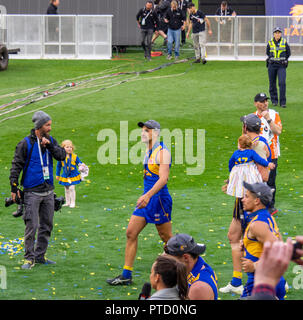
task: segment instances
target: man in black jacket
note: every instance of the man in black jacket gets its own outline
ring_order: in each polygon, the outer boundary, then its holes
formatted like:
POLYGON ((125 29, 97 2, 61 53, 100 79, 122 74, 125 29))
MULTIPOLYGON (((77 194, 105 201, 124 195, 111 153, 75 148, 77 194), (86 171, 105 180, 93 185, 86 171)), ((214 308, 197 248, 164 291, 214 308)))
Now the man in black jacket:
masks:
POLYGON ((177 60, 179 57, 180 42, 181 34, 181 30, 185 29, 186 18, 184 14, 180 8, 178 8, 178 3, 174 0, 171 3, 171 8, 167 10, 164 21, 169 24, 168 25, 168 43, 167 48, 168 46, 168 53, 167 58, 169 61, 172 57, 172 51, 173 41, 175 44, 175 59, 177 60))
POLYGON ((44 258, 53 226, 54 206, 53 163, 53 158, 58 161, 64 161, 66 156, 64 148, 60 147, 55 139, 49 135, 52 121, 49 115, 42 111, 37 111, 34 115, 32 119, 35 125, 30 134, 18 143, 12 163, 12 167, 10 173, 11 197, 15 202, 17 195, 20 197, 20 193, 18 189, 20 172, 24 172, 20 183, 23 187, 24 195, 24 212, 23 217, 25 224, 24 247, 25 245, 25 261, 21 269, 31 269, 37 263, 48 264, 52 264, 56 262, 44 258), (35 237, 38 230, 36 245, 35 244, 35 237))
POLYGON ((141 30, 141 35, 142 39, 141 44, 144 50, 145 56, 150 62, 151 58, 151 54, 152 38, 154 32, 159 26, 159 21, 156 13, 154 12, 153 7, 153 2, 151 1, 147 1, 145 7, 139 10, 139 11, 136 16, 136 18, 138 26, 141 30))
POLYGON ((52 15, 57 14, 57 10, 60 3, 60 0, 51 0, 47 10, 47 14, 50 15, 52 15))

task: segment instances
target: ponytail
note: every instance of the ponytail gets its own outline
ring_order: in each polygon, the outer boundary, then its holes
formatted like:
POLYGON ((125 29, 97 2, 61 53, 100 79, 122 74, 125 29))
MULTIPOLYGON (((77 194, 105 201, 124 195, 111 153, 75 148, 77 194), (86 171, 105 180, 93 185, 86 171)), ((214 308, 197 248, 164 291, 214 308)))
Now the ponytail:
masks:
POLYGON ((167 256, 159 256, 156 260, 154 267, 154 271, 156 274, 160 274, 163 282, 167 288, 172 288, 177 285, 180 300, 186 300, 188 292, 187 277, 187 273, 186 268, 184 264, 171 257, 167 256))
POLYGON ((182 263, 177 261, 177 266, 176 264, 177 270, 177 285, 179 293, 180 300, 186 300, 188 299, 187 295, 188 295, 187 273, 185 265, 182 263))

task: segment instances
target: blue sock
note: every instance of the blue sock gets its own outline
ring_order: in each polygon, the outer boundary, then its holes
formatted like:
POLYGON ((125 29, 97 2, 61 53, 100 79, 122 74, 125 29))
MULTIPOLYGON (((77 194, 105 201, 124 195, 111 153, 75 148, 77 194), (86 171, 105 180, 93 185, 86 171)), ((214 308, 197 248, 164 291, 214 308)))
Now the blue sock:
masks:
POLYGON ((234 285, 232 286, 237 287, 241 285, 242 283, 242 279, 241 279, 234 277, 233 277, 231 281, 231 285, 234 285))
POLYGON ((127 279, 128 279, 132 278, 132 268, 126 266, 125 265, 123 269, 122 276, 127 279), (131 270, 129 270, 130 268, 131 270))
POLYGON ((231 285, 235 286, 233 287, 237 287, 241 285, 242 285, 242 272, 234 271, 233 272, 233 277, 231 281, 231 285))

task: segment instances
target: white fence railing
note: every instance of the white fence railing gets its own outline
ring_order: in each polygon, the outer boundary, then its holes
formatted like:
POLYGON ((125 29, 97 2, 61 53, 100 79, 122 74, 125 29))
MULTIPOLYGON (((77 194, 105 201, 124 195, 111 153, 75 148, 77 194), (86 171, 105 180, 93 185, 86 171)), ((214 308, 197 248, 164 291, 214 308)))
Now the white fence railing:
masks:
POLYGON ((83 59, 110 59, 112 56, 112 15, 89 16, 79 15, 2 15, 0 18, 0 42, 2 42, 9 48, 21 48, 18 58, 25 58, 34 59, 49 58, 62 59, 66 58, 83 59))
MULTIPOLYGON (((77 15, 10 15, 0 14, 0 41, 6 44, 9 49, 20 48, 21 52, 15 57, 35 59, 46 58, 97 59, 110 59, 112 55, 112 15, 91 15, 87 16, 77 15)), ((266 58, 266 45, 273 35, 272 31, 275 26, 282 27, 283 35, 287 40, 291 48, 292 53, 291 60, 303 60, 303 17, 281 16, 244 16, 228 17, 208 16, 213 32, 212 36, 207 36, 207 54, 209 58, 221 60, 225 59, 236 60, 261 60, 266 58)), ((134 19, 131 23, 136 23, 134 19)))
POLYGON ((268 42, 273 36, 273 29, 277 26, 281 27, 283 32, 282 36, 287 39, 292 51, 292 60, 303 60, 303 17, 281 16, 246 16, 226 17, 222 18, 218 16, 208 16, 212 27, 213 35, 208 37, 207 42, 207 53, 209 57, 221 59, 225 58, 242 60, 247 59, 255 59, 257 60, 266 58, 266 47, 268 42))

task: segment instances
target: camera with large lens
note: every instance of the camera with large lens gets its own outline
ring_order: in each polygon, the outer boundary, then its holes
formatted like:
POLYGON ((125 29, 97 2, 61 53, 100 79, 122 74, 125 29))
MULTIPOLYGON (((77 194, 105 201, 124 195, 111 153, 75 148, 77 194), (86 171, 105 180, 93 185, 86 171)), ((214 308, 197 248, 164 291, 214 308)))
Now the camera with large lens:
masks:
MULTIPOLYGON (((5 198, 5 207, 8 207, 14 204, 17 204, 17 210, 12 213, 12 215, 16 218, 22 216, 24 212, 24 201, 23 203, 24 194, 22 190, 18 189, 20 196, 19 198, 18 193, 17 191, 15 202, 14 202, 12 198, 5 198)), ((57 211, 61 210, 62 207, 65 202, 65 198, 63 196, 57 197, 56 193, 55 195, 54 193, 54 210, 57 211)))
POLYGON ((17 210, 12 213, 13 216, 17 218, 18 217, 22 216, 24 211, 24 206, 23 199, 24 195, 22 190, 18 189, 19 193, 18 191, 16 194, 15 203, 12 198, 5 198, 5 207, 8 207, 14 204, 17 204, 17 210), (20 197, 18 196, 18 192, 20 195, 20 197))
POLYGON ((63 196, 57 197, 56 193, 55 195, 54 193, 54 209, 55 211, 59 211, 62 207, 65 202, 65 198, 63 196))

